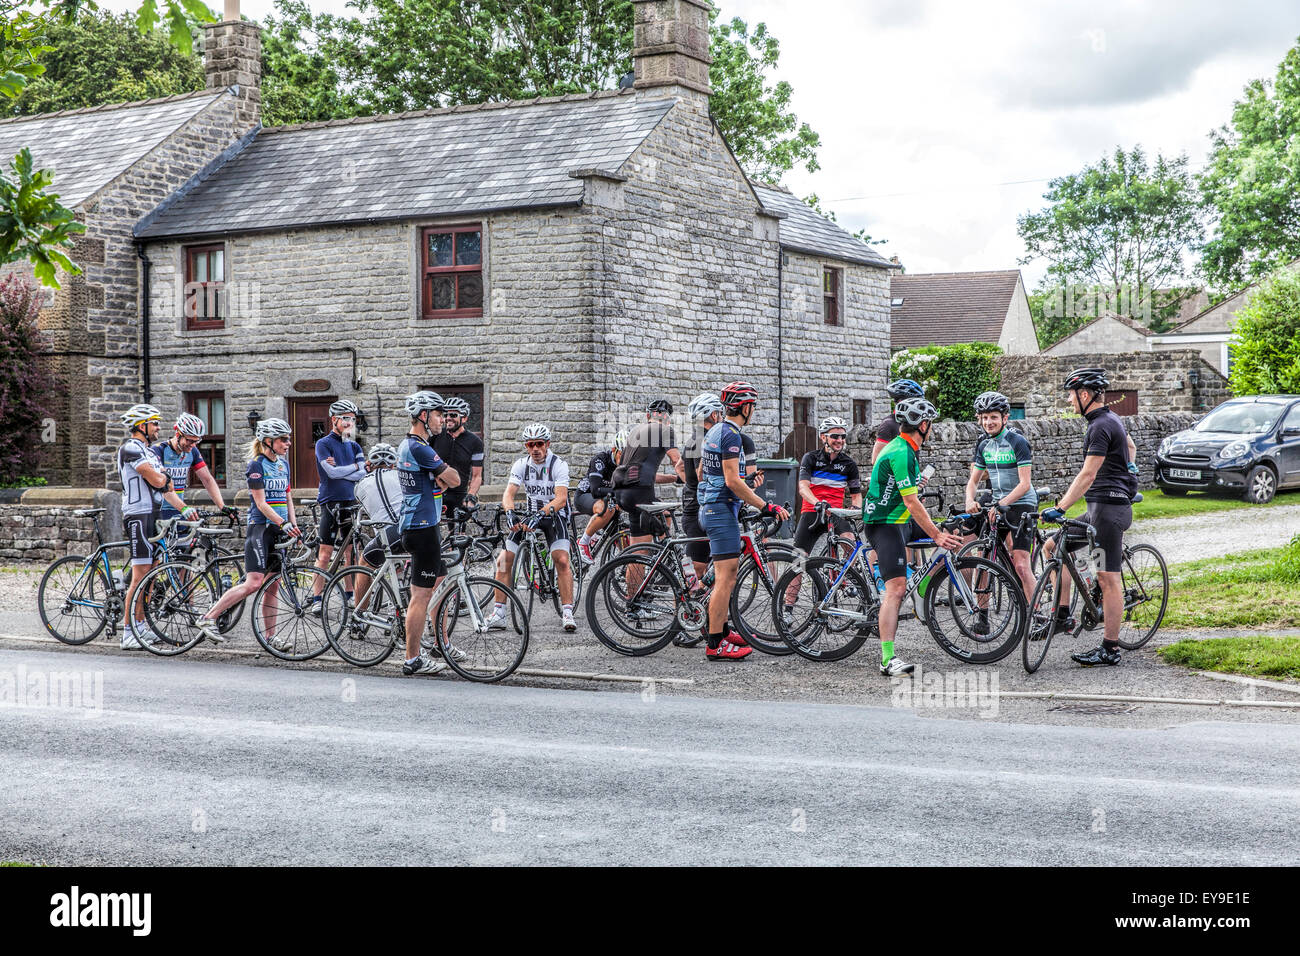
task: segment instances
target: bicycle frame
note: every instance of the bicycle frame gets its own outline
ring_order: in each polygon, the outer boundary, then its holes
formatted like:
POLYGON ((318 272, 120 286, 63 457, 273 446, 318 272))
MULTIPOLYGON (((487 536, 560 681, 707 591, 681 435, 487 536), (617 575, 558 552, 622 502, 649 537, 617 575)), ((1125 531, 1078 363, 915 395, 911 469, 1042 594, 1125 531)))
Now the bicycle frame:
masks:
MULTIPOLYGON (((866 556, 872 549, 859 538, 850 557, 844 562, 826 595, 817 607, 816 612, 863 623, 872 623, 873 616, 827 606, 854 565, 860 563, 869 580, 874 580, 877 567, 871 564, 866 556)), ((968 611, 974 612, 978 607, 978 601, 972 593, 964 576, 953 567, 950 555, 945 549, 940 549, 938 553, 923 570, 913 573, 900 600, 905 601, 914 595, 923 582, 927 581, 942 564, 956 593, 968 611)), ((909 548, 933 546, 933 539, 923 538, 906 543, 909 548)))

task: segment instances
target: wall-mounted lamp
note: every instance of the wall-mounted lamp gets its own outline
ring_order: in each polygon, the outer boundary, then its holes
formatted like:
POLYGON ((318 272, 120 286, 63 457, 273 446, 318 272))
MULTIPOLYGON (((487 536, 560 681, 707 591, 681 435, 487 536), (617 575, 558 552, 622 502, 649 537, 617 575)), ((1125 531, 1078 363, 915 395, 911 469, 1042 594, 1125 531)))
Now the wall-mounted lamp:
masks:
POLYGON ((356 427, 359 432, 364 432, 368 431, 368 424, 365 412, 358 410, 356 417, 356 427))
POLYGON ((247 419, 250 429, 255 432, 258 424, 262 417, 258 411, 254 410, 249 412, 247 419))

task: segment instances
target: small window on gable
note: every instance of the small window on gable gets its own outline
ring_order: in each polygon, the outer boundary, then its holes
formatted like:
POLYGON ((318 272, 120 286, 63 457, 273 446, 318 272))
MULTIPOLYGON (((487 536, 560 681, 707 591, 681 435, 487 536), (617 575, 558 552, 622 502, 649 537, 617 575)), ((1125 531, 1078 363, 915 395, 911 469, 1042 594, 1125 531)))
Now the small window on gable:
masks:
POLYGON ((224 243, 183 247, 185 285, 183 307, 186 330, 224 328, 224 300, 225 274, 224 243))
POLYGON ((841 304, 842 270, 837 268, 824 267, 823 276, 824 322, 829 325, 836 325, 841 324, 841 304))
POLYGON ((480 223, 426 228, 421 231, 422 289, 422 317, 429 318, 477 317, 483 314, 482 232, 480 223))

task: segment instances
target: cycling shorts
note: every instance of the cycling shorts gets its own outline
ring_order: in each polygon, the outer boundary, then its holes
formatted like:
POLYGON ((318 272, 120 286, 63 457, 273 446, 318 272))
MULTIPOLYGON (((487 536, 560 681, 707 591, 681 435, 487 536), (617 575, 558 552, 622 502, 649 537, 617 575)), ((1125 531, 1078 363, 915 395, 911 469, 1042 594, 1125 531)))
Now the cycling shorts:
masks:
POLYGON ((277 526, 268 523, 248 525, 245 543, 245 569, 247 573, 278 573, 281 565, 281 552, 275 550, 275 545, 286 536, 277 526))
MULTIPOLYGON (((807 554, 811 553, 819 537, 826 532, 826 524, 818 520, 816 512, 804 512, 800 514, 793 541, 795 548, 807 554)), ((827 515, 836 536, 846 533, 852 534, 853 530, 851 523, 845 518, 834 515, 827 515)))
POLYGON ((740 502, 723 503, 715 502, 700 506, 699 524, 708 536, 710 552, 714 561, 725 560, 738 557, 741 551, 741 530, 738 518, 740 502))
POLYGON ((906 575, 906 540, 903 525, 887 524, 867 524, 866 533, 872 549, 876 555, 876 562, 882 579, 886 581, 906 575))
MULTIPOLYGON (((693 538, 707 538, 706 533, 700 524, 698 508, 683 514, 681 521, 682 529, 687 536, 693 538)), ((687 556, 693 561, 707 563, 710 559, 710 544, 708 540, 689 541, 685 547, 687 556)))
MULTIPOLYGON (((557 515, 552 515, 541 519, 537 526, 545 535, 548 549, 552 552, 570 550, 567 523, 557 515)), ((523 542, 526 532, 521 531, 511 535, 506 541, 505 546, 512 555, 517 554, 523 542)))
POLYGON ((1034 538, 1033 526, 1027 525, 1021 530, 1020 523, 1024 515, 1036 513, 1036 507, 1029 505, 1022 505, 1017 503, 1009 506, 1007 513, 999 516, 999 528, 1010 533, 1012 541, 1012 550, 1031 551, 1034 538))
POLYGON ((131 566, 153 564, 153 546, 148 539, 156 534, 156 520, 154 514, 138 514, 124 516, 124 525, 130 542, 131 566))
POLYGON ((628 515, 631 536, 656 536, 665 533, 664 521, 659 516, 645 513, 638 505, 655 503, 654 486, 638 486, 633 488, 621 489, 616 492, 618 504, 628 515))
MULTIPOLYGON (((1094 527, 1096 547, 1104 557, 1104 564, 1099 563, 1098 570, 1119 573, 1122 566, 1123 534, 1132 524, 1132 508, 1129 502, 1114 503, 1089 501, 1087 512, 1083 520, 1094 527)), ((1080 539, 1067 539, 1067 551, 1073 551, 1087 546, 1087 537, 1080 539)))
POLYGON ((608 497, 603 498, 599 498, 588 492, 576 492, 573 503, 576 513, 591 516, 596 515, 595 506, 597 502, 604 501, 605 507, 609 507, 613 504, 608 497))
POLYGON ((378 567, 385 559, 385 551, 392 551, 398 554, 404 554, 400 524, 396 523, 384 527, 370 540, 362 554, 363 560, 372 567, 378 567))
POLYGON ((337 547, 343 542, 356 509, 356 504, 352 502, 329 502, 321 504, 321 517, 318 529, 320 544, 331 547, 337 547))
POLYGON ((411 583, 413 587, 433 588, 439 578, 446 574, 441 554, 439 527, 434 525, 408 530, 402 534, 401 542, 411 560, 411 583))

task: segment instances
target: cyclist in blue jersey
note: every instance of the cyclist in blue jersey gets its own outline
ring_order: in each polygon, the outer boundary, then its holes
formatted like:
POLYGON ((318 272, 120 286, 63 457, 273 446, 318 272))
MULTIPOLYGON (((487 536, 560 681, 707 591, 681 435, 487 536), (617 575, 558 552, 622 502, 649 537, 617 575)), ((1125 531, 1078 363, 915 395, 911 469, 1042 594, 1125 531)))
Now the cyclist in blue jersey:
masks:
MULTIPOLYGON (((191 469, 209 495, 212 501, 223 513, 237 515, 237 508, 225 505, 219 485, 197 446, 206 433, 206 426, 203 420, 192 414, 184 413, 178 417, 173 428, 173 436, 168 440, 152 445, 151 449, 160 460, 164 469, 172 479, 173 488, 178 495, 182 495, 188 486, 191 469)), ((158 516, 162 518, 177 518, 180 513, 165 500, 158 516)))
MULTIPOLYGON (((321 516, 318 531, 319 544, 316 567, 323 571, 329 566, 335 549, 342 541, 355 513, 355 485, 366 476, 365 455, 360 445, 353 440, 358 407, 350 400, 339 400, 331 404, 329 411, 331 431, 317 441, 314 449, 319 480, 317 498, 321 516)), ((314 575, 312 613, 319 616, 325 579, 323 575, 314 575)), ((344 586, 350 600, 352 590, 350 579, 344 586)), ((343 565, 352 564, 351 555, 345 555, 343 565)))
POLYGON ((701 457, 698 497, 700 507, 699 522, 708 537, 714 565, 715 581, 709 604, 709 630, 706 653, 707 660, 741 660, 753 652, 741 636, 730 628, 727 618, 741 550, 739 512, 742 503, 747 503, 769 515, 776 515, 785 520, 790 516, 784 508, 766 503, 745 481, 746 467, 742 428, 752 420, 757 397, 757 390, 747 382, 739 381, 725 386, 719 397, 728 416, 709 430, 705 437, 701 457))
POLYGON ((431 447, 430 442, 443 428, 444 399, 435 392, 423 390, 406 397, 405 408, 411 423, 407 436, 398 447, 398 477, 404 498, 400 523, 403 546, 411 559, 411 596, 405 616, 406 660, 401 670, 406 676, 438 673, 447 667, 446 662, 420 655, 421 639, 426 629, 428 606, 437 583, 445 574, 438 526, 441 520, 443 490, 460 486, 461 477, 455 469, 445 463, 431 447))
MULTIPOLYGON (((281 557, 274 547, 283 536, 299 538, 292 498, 288 455, 291 445, 291 429, 288 422, 274 417, 258 421, 245 474, 251 500, 248 514, 245 545, 245 577, 221 597, 197 623, 206 638, 216 643, 225 642, 215 622, 221 613, 258 591, 268 574, 279 572, 281 557)), ((276 596, 279 585, 277 580, 268 587, 267 600, 263 603, 264 630, 272 647, 285 651, 293 650, 292 640, 275 635, 276 596)))

